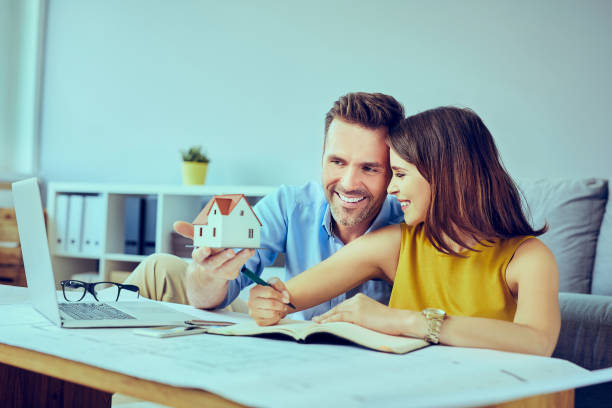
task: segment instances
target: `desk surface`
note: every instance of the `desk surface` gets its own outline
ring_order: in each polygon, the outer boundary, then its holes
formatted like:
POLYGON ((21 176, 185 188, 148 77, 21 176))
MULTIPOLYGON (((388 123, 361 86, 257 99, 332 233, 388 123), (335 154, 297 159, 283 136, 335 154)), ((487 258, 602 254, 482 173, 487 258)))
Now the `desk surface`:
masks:
MULTIPOLYGON (((141 379, 111 371, 46 354, 0 343, 0 362, 41 374, 111 393, 120 393, 155 402, 176 407, 190 407, 199 406, 227 408, 232 407, 242 407, 242 405, 203 390, 170 386, 166 384, 141 379)), ((505 403, 491 405, 487 407, 540 407, 544 405, 559 407, 573 407, 573 390, 566 390, 561 392, 531 397, 505 403)))
POLYGON ((401 356, 390 355, 354 347, 323 344, 304 344, 266 339, 199 335, 178 338, 158 339, 136 336, 124 329, 59 329, 45 321, 36 320, 38 314, 32 310, 28 316, 26 305, 0 305, 0 362, 17 367, 108 392, 116 392, 173 406, 237 406, 241 404, 273 407, 325 405, 371 406, 380 401, 387 406, 424 405, 446 406, 455 405, 483 405, 524 398, 540 394, 555 393, 555 406, 571 406, 573 399, 572 388, 590 383, 589 372, 564 361, 492 351, 443 347, 431 347, 401 356), (432 381, 442 382, 443 390, 432 394, 432 381), (9 317, 19 313, 23 323, 17 324, 9 317))

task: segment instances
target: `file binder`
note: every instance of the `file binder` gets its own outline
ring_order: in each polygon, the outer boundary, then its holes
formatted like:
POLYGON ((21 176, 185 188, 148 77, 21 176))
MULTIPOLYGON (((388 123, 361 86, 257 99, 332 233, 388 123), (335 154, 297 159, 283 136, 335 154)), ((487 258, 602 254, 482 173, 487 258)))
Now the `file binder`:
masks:
POLYGON ((69 200, 68 223, 68 233, 67 252, 72 253, 80 253, 82 248, 82 228, 84 196, 80 194, 71 194, 69 200))
POLYGON ((124 253, 139 255, 143 253, 143 244, 142 239, 143 235, 144 201, 141 197, 125 197, 125 242, 124 253))
POLYGON ((144 199, 145 203, 144 208, 145 208, 144 223, 143 252, 144 255, 149 255, 155 253, 157 207, 157 198, 154 196, 149 196, 144 199))
POLYGON ((105 212, 104 205, 105 201, 103 195, 86 195, 84 200, 83 230, 82 247, 82 251, 84 254, 95 255, 100 255, 102 252, 102 242, 104 223, 104 218, 105 212))
POLYGON ((55 223, 55 250, 59 252, 63 252, 67 251, 67 246, 68 236, 67 232, 68 224, 69 202, 69 195, 65 194, 58 194, 56 197, 56 204, 54 217, 55 223))

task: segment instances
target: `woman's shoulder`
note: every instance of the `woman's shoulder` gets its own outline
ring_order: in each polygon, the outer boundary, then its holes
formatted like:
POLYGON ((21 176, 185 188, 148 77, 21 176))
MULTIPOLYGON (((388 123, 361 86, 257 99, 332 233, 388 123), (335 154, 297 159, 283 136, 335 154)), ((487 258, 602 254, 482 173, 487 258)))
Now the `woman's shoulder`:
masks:
POLYGON ((514 256, 520 255, 547 254, 553 254, 548 247, 541 240, 534 236, 528 235, 524 236, 519 236, 505 239, 501 240, 500 245, 504 247, 508 247, 513 248, 515 253, 514 256))
POLYGON ((532 236, 522 237, 507 268, 507 274, 508 278, 514 277, 516 280, 524 273, 530 274, 535 271, 539 271, 539 273, 556 273, 557 267, 554 255, 550 249, 538 238, 532 236))
POLYGON ((364 235, 362 238, 373 239, 386 239, 391 238, 393 239, 403 234, 403 227, 404 223, 397 224, 392 224, 379 228, 364 235))
POLYGON ((536 237, 529 235, 517 236, 509 238, 497 239, 490 241, 485 241, 485 246, 491 246, 496 247, 503 252, 515 257, 518 251, 522 252, 543 251, 547 249, 546 245, 536 237))
POLYGON ((550 248, 539 239, 533 236, 526 236, 516 240, 518 240, 514 258, 525 258, 523 257, 532 258, 540 258, 543 260, 554 260, 554 256, 550 248))
POLYGON ((415 225, 409 225, 403 222, 398 225, 398 231, 401 231, 401 237, 403 241, 422 240, 426 240, 427 238, 425 234, 424 227, 424 223, 420 223, 415 225))
POLYGON ((409 234, 413 235, 415 234, 422 233, 424 228, 424 223, 422 222, 418 224, 414 225, 409 225, 404 222, 397 224, 397 227, 400 228, 403 234, 409 234))
POLYGON ((388 250, 393 251, 400 246, 402 234, 401 229, 401 224, 392 224, 367 233, 355 240, 355 246, 359 246, 362 250, 371 254, 386 254, 388 250))
POLYGON ((414 226, 408 225, 404 222, 396 224, 392 224, 381 228, 374 232, 385 236, 392 236, 395 238, 400 238, 403 240, 409 239, 421 233, 422 233, 422 223, 418 225, 414 226))

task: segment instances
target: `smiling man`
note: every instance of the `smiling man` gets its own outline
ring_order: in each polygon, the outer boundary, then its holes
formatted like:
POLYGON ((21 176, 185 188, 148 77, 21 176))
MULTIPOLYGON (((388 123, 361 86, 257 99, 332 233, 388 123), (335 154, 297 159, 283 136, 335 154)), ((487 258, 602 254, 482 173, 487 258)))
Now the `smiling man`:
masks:
MULTIPOLYGON (((218 250, 204 247, 194 250, 190 264, 175 256, 160 254, 150 256, 130 276, 126 282, 139 285, 142 296, 179 303, 189 303, 197 307, 210 309, 226 307, 237 297, 241 289, 253 283, 239 272, 243 264, 260 276, 264 268, 272 264, 279 253, 285 253, 285 281, 319 263, 351 241, 372 230, 402 221, 403 216, 398 202, 386 192, 391 175, 386 137, 389 129, 396 125, 404 116, 403 106, 391 96, 378 93, 350 93, 338 99, 326 115, 322 165, 322 183, 310 182, 302 186, 281 186, 276 192, 265 197, 253 207, 263 225, 260 236, 261 250, 243 250, 236 253, 232 249, 218 250)), ((391 284, 381 280, 369 281, 330 301, 302 312, 306 319, 323 313, 347 298, 361 292, 376 300, 387 304, 391 291, 391 284)), ((177 222, 174 229, 186 236, 192 236, 194 227, 189 223, 177 222)), ((272 287, 256 286, 250 293, 252 299, 272 287)))
POLYGON ((327 127, 324 145, 322 179, 325 196, 331 212, 330 222, 333 230, 341 241, 346 244, 366 232, 381 209, 387 196, 386 191, 391 175, 388 162, 389 150, 385 142, 387 133, 387 127, 366 128, 363 124, 352 122, 350 118, 332 116, 331 121, 327 127))

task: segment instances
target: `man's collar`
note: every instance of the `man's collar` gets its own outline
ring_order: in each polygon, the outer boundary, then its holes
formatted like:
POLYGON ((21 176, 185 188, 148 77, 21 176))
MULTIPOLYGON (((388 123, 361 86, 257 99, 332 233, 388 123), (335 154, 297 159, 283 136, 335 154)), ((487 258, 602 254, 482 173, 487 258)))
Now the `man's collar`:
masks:
POLYGON ((322 224, 321 224, 326 231, 328 235, 328 236, 332 237, 333 235, 333 227, 331 210, 329 204, 330 203, 325 203, 326 206, 322 221, 322 224))

